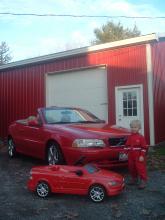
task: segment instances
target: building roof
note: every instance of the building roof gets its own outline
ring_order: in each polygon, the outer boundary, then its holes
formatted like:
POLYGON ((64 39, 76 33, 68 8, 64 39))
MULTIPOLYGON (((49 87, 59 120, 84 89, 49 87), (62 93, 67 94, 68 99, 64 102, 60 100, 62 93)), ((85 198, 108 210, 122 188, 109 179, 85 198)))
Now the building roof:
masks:
POLYGON ((4 70, 10 68, 26 65, 31 64, 38 63, 42 62, 49 61, 66 57, 68 57, 76 55, 85 54, 90 52, 94 52, 107 49, 111 49, 128 46, 132 45, 141 44, 147 43, 155 41, 159 41, 160 38, 165 38, 165 34, 159 34, 153 33, 151 34, 145 35, 128 39, 101 44, 92 46, 79 48, 65 51, 41 56, 23 60, 18 61, 9 63, 4 65, 0 66, 0 70, 4 70))

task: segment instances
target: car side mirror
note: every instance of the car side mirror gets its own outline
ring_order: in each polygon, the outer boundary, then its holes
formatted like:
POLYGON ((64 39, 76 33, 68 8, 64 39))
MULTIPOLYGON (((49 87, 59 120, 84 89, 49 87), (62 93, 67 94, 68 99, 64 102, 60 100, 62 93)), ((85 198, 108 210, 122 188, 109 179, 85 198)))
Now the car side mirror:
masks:
POLYGON ((39 122, 36 120, 30 120, 29 122, 28 120, 28 125, 31 126, 36 127, 40 126, 39 122))
POLYGON ((81 170, 76 170, 75 172, 77 176, 82 176, 83 175, 83 171, 81 170))

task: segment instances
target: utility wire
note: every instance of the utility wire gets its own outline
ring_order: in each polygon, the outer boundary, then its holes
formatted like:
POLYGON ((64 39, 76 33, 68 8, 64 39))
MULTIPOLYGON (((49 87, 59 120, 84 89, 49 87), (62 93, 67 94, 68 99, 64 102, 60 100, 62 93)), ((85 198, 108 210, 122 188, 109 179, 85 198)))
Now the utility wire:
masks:
POLYGON ((28 16, 45 17, 65 17, 82 18, 123 18, 134 19, 132 18, 139 19, 165 19, 165 16, 129 16, 119 15, 115 16, 105 15, 82 15, 66 14, 44 14, 28 13, 18 13, 4 12, 0 12, 0 15, 4 15, 21 16, 28 16))

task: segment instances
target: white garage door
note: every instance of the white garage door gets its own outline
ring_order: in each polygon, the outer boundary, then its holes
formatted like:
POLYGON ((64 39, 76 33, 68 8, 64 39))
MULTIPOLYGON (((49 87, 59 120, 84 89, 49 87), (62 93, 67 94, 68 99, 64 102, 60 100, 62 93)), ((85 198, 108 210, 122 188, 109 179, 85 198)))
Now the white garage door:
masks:
POLYGON ((87 69, 78 71, 68 72, 64 72, 52 74, 47 74, 46 79, 46 106, 61 106, 80 107, 90 111, 100 118, 106 120, 108 119, 108 109, 107 86, 107 72, 105 67, 101 67, 93 69, 87 69))

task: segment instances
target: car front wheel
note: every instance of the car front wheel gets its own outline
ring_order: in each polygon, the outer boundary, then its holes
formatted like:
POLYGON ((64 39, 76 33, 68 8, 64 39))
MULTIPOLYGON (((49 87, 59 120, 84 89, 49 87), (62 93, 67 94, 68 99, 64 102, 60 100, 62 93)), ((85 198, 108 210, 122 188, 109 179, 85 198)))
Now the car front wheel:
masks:
POLYGON ((12 138, 9 138, 8 141, 8 154, 10 158, 13 158, 16 154, 16 150, 14 142, 12 138))
POLYGON ((62 154, 60 148, 56 143, 53 142, 49 144, 47 152, 47 163, 50 165, 63 164, 64 162, 62 154))
POLYGON ((50 193, 50 189, 49 185, 45 182, 42 182, 38 183, 38 184, 36 188, 36 192, 38 196, 42 198, 46 198, 50 193))
POLYGON ((97 202, 97 203, 101 202, 105 199, 106 195, 106 193, 104 187, 100 185, 93 185, 95 186, 91 186, 89 192, 89 197, 93 202, 97 202))

